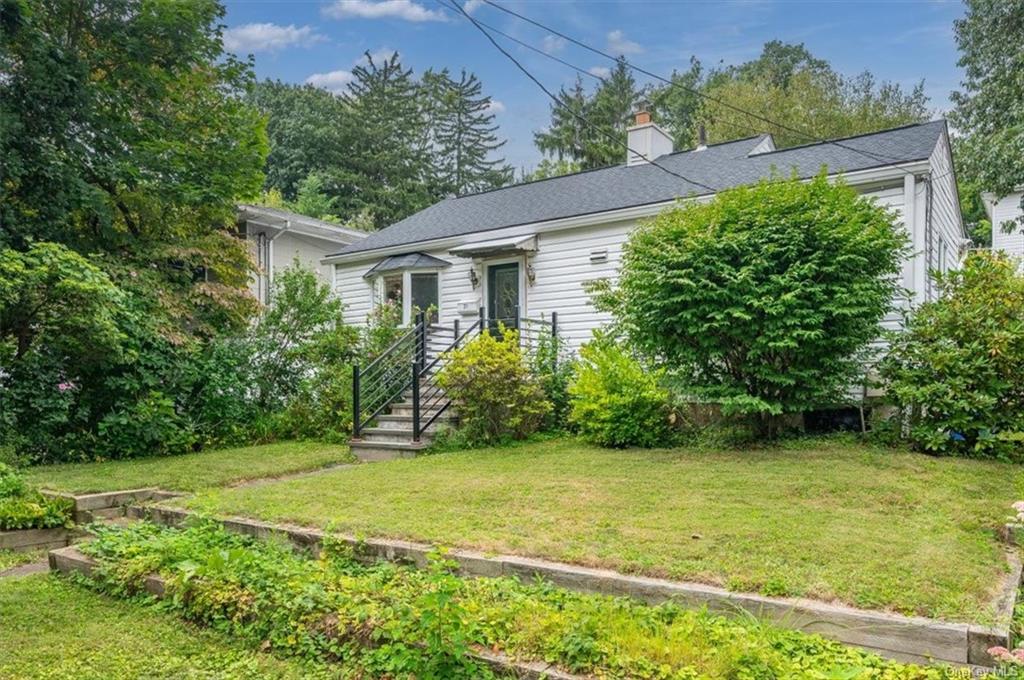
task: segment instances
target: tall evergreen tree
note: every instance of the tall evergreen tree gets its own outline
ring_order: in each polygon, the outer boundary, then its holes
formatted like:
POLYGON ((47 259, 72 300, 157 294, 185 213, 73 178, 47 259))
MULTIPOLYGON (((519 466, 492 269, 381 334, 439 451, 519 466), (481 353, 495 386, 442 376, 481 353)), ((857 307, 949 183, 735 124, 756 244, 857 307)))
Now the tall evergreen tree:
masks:
POLYGON ((626 61, 620 57, 615 67, 590 96, 585 91, 579 78, 572 89, 562 89, 558 96, 559 104, 551 107, 552 122, 548 129, 534 134, 535 146, 544 153, 579 162, 583 170, 624 163, 626 132, 632 114, 645 93, 637 84, 626 61), (588 123, 581 122, 577 116, 584 118, 588 123))
POLYGON ((372 211, 377 228, 389 225, 429 205, 437 199, 437 190, 430 186, 431 173, 429 152, 422 142, 426 134, 426 123, 420 100, 421 90, 410 69, 403 67, 396 52, 379 63, 367 52, 366 63, 357 65, 353 70, 354 79, 349 85, 345 96, 358 128, 344 166, 324 169, 325 181, 335 186, 331 193, 338 197, 338 209, 342 216, 372 211))
POLYGON ((431 128, 432 150, 432 163, 438 188, 445 193, 463 194, 502 186, 512 179, 513 170, 502 158, 492 158, 493 152, 504 146, 505 141, 498 138, 491 98, 482 94, 482 84, 476 76, 462 71, 458 81, 454 80, 446 69, 439 72, 427 71, 423 76, 423 86, 429 102, 428 124, 431 128))

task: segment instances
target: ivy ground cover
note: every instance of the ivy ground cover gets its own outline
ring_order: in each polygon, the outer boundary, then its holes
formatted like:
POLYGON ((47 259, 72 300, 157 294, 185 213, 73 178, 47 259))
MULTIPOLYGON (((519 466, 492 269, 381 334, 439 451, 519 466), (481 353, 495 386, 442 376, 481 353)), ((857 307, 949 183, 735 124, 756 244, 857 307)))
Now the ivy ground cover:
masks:
POLYGON ((544 661, 564 670, 601 677, 658 680, 690 680, 720 678, 777 678, 819 680, 827 678, 932 679, 959 677, 950 669, 899 664, 816 636, 778 629, 749 619, 736 620, 666 604, 651 607, 625 599, 574 593, 541 583, 525 584, 510 578, 459 578, 439 553, 425 570, 384 563, 366 567, 355 562, 346 546, 328 543, 317 560, 297 553, 282 543, 256 540, 227 532, 214 523, 198 523, 177 530, 141 522, 128 527, 99 527, 97 538, 79 548, 99 562, 90 579, 80 577, 81 582, 111 594, 147 600, 142 584, 150 573, 162 575, 167 587, 159 606, 251 646, 312 662, 332 661, 352 677, 483 679, 495 676, 473 656, 484 649, 518 659, 544 661))
POLYGON ((857 607, 981 623, 991 617, 990 603, 1007 572, 1005 549, 996 536, 1014 501, 1024 496, 1024 474, 1019 466, 990 462, 937 458, 874 447, 843 439, 803 440, 772 449, 739 451, 694 449, 609 451, 564 439, 507 447, 450 453, 349 468, 251 487, 209 491, 183 503, 194 508, 370 536, 408 539, 498 553, 528 555, 621 571, 722 585, 733 590, 843 602, 857 607))

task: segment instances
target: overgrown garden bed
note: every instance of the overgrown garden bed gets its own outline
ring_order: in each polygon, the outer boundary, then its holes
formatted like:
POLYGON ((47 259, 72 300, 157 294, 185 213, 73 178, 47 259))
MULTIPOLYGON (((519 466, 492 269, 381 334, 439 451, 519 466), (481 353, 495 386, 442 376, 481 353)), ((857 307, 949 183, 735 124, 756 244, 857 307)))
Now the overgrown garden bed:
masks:
POLYGON ((670 604, 649 607, 629 600, 572 593, 540 583, 524 584, 509 578, 463 579, 451 573, 441 554, 425 571, 390 564, 360 565, 345 548, 327 544, 318 559, 306 558, 275 542, 258 542, 204 523, 180 531, 139 523, 129 528, 100 528, 98 538, 80 548, 98 562, 88 582, 109 593, 134 596, 145 593, 147 577, 158 574, 165 605, 185 617, 254 645, 311 660, 339 660, 350 670, 374 675, 432 677, 488 677, 492 666, 477 659, 480 654, 504 654, 510 659, 546 661, 565 671, 637 678, 760 677, 812 678, 835 677, 928 678, 956 677, 951 669, 918 667, 889 662, 816 636, 781 630, 750 620, 727 619, 701 611, 687 611, 670 604))

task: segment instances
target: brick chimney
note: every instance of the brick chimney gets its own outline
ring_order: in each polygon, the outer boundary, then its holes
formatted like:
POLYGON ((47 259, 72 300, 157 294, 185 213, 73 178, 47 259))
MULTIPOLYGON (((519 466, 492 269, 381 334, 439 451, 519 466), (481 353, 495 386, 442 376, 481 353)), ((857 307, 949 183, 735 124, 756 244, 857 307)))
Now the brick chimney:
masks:
POLYGON ((627 167, 646 163, 666 154, 674 152, 672 137, 654 122, 646 105, 642 105, 634 116, 634 124, 627 129, 627 167))

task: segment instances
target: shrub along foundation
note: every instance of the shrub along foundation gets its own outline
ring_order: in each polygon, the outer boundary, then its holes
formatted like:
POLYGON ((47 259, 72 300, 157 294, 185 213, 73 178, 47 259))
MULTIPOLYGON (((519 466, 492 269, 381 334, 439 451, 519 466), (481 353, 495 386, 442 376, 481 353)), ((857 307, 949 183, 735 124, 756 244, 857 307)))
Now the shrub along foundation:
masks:
MULTIPOLYGON (((453 550, 445 555, 458 564, 462 575, 490 577, 512 576, 528 583, 539 576, 557 586, 581 592, 630 597, 649 604, 671 601, 688 608, 706 607, 711 611, 727 615, 744 612, 786 628, 815 633, 898 660, 919 663, 939 662, 966 665, 991 666, 995 664, 986 651, 993 646, 1011 647, 1009 625, 1021 580, 1021 562, 1015 553, 1007 553, 1012 567, 998 597, 994 627, 956 623, 863 610, 804 599, 778 598, 732 592, 711 586, 620 574, 616 572, 514 556, 491 556, 471 551, 453 550)), ((240 518, 218 519, 227 530, 262 539, 281 536, 297 547, 318 552, 325 537, 348 544, 359 562, 393 561, 424 567, 434 546, 411 542, 380 539, 359 540, 355 537, 240 518)), ((128 506, 128 516, 171 526, 185 522, 193 512, 157 506, 128 506)))

